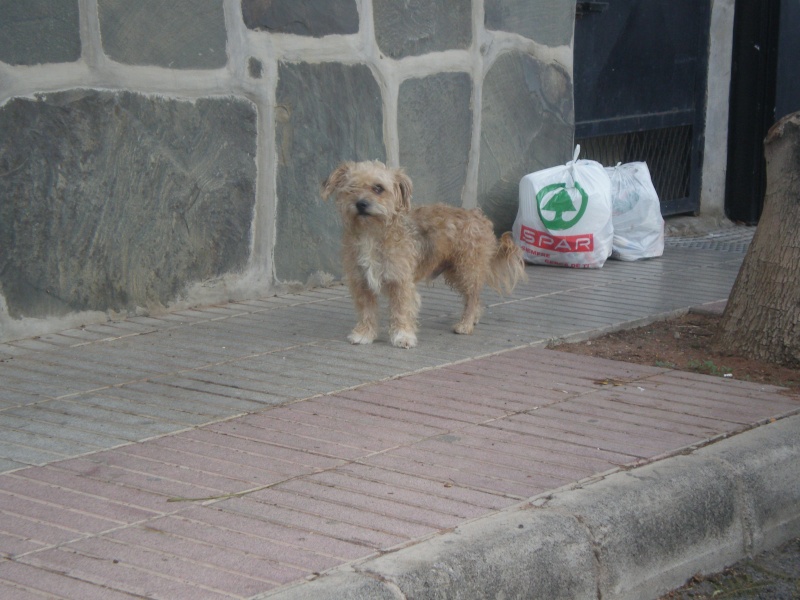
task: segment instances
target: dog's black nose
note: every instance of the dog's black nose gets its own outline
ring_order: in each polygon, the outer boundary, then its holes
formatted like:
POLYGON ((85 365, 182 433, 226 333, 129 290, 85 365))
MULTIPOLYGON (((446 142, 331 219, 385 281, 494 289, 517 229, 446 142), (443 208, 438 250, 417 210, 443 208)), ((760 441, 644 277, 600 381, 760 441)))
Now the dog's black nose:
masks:
POLYGON ((357 201, 355 205, 357 209, 359 214, 363 215, 367 214, 367 210, 369 206, 369 202, 365 199, 361 199, 357 201))

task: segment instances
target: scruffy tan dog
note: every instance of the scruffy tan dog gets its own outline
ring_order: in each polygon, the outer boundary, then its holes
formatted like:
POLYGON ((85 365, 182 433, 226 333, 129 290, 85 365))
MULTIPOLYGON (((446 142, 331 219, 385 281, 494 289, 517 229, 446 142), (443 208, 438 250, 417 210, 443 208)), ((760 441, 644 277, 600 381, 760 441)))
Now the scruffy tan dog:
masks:
POLYGON ((359 320, 347 339, 354 344, 369 344, 375 339, 378 329, 378 298, 381 293, 388 295, 391 315, 390 342, 397 347, 410 348, 416 345, 417 318, 420 302, 415 282, 443 275, 446 282, 464 296, 464 309, 461 319, 454 327, 455 333, 470 334, 481 315, 480 292, 485 284, 502 293, 509 293, 525 275, 523 258, 510 233, 506 233, 497 241, 492 224, 479 209, 468 210, 441 204, 411 207, 412 182, 402 169, 388 167, 378 161, 344 163, 334 170, 323 184, 322 193, 323 200, 334 195, 343 220, 343 266, 359 320))

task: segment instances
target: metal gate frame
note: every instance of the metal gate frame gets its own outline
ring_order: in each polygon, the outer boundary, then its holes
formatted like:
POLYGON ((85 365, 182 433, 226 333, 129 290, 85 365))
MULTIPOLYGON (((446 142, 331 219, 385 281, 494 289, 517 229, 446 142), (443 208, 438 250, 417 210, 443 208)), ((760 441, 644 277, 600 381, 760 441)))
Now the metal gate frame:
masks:
POLYGON ((581 156, 612 166, 618 162, 646 161, 661 202, 662 215, 695 213, 699 211, 703 157, 711 0, 609 0, 605 2, 577 2, 574 54, 575 132, 576 142, 582 145, 581 156))
POLYGON ((727 216, 733 220, 751 224, 757 223, 762 209, 766 186, 766 168, 763 150, 763 140, 774 119, 775 95, 775 81, 777 61, 777 39, 780 0, 736 0, 734 20, 734 45, 733 49, 729 120, 725 207, 727 216))

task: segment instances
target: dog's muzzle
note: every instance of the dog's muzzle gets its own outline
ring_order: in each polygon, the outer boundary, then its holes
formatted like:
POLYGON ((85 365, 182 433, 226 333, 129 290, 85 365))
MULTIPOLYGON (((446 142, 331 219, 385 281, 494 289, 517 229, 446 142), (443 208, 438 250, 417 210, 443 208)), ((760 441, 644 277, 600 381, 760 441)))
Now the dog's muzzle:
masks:
POLYGON ((369 212, 370 202, 364 199, 361 199, 354 203, 359 215, 365 216, 369 216, 369 212))

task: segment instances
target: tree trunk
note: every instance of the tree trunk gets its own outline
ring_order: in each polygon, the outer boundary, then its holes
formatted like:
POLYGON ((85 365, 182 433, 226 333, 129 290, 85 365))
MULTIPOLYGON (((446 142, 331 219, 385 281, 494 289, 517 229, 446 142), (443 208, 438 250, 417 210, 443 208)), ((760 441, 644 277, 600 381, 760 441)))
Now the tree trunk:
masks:
POLYGON ((762 214, 754 237, 734 285, 722 319, 717 339, 721 349, 794 368, 800 368, 800 111, 782 119, 771 128, 765 140, 765 155, 767 166, 767 190, 762 214))

